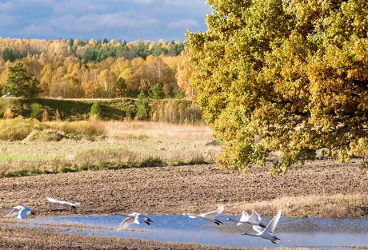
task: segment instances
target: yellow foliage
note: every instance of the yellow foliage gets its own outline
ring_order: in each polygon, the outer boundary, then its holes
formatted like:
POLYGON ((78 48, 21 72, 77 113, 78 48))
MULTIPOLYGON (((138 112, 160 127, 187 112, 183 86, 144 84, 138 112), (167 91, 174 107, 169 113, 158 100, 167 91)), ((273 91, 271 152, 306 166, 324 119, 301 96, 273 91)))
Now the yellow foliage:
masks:
POLYGON ((365 155, 368 145, 357 142, 368 137, 368 20, 368 1, 362 0, 334 1, 306 1, 302 0, 288 1, 275 0, 231 2, 219 0, 208 1, 214 11, 205 19, 208 25, 207 32, 187 33, 187 48, 190 52, 189 60, 194 70, 191 79, 198 93, 197 101, 203 110, 206 121, 215 131, 216 135, 225 142, 224 150, 220 156, 219 161, 223 166, 233 170, 240 168, 248 169, 254 164, 262 164, 277 150, 281 156, 274 160, 273 174, 285 173, 289 166, 297 162, 315 158, 318 149, 327 149, 331 155, 344 162, 349 160, 353 151, 365 155))
POLYGON ((7 108, 4 114, 4 119, 13 119, 13 114, 10 108, 7 108))

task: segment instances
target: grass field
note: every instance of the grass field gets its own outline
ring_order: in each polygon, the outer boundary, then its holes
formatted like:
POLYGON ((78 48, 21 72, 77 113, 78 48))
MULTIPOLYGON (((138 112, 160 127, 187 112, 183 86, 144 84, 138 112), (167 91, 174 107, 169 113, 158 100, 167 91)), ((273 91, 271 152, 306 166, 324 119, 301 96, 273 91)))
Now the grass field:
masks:
MULTIPOLYGON (((214 163, 220 147, 213 142, 210 129, 204 125, 179 125, 149 122, 113 122, 91 121, 89 122, 57 122, 37 123, 38 130, 30 129, 23 135, 24 139, 12 141, 3 141, 0 146, 0 176, 16 176, 64 172, 85 170, 114 169, 130 167, 178 165, 184 165, 202 163, 214 163), (93 136, 95 132, 97 136, 93 136)), ((27 127, 31 127, 28 120, 27 127)))

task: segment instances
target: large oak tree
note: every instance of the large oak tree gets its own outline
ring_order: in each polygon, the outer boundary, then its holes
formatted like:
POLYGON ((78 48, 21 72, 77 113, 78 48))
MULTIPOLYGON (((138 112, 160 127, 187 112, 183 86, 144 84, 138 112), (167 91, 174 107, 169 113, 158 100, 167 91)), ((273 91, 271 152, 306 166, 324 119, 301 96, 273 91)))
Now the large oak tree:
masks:
POLYGON ((286 172, 289 166, 299 161, 315 158, 317 150, 321 149, 328 154, 347 162, 353 153, 362 156, 367 154, 368 144, 368 0, 358 0, 208 0, 207 2, 214 10, 205 18, 209 29, 205 32, 193 33, 187 32, 187 44, 192 52, 190 60, 195 71, 193 78, 198 93, 197 101, 203 109, 206 122, 214 129, 215 133, 225 144, 219 159, 219 163, 233 170, 241 168, 247 170, 254 164, 264 164, 273 152, 280 152, 281 156, 273 160, 272 175, 286 172))

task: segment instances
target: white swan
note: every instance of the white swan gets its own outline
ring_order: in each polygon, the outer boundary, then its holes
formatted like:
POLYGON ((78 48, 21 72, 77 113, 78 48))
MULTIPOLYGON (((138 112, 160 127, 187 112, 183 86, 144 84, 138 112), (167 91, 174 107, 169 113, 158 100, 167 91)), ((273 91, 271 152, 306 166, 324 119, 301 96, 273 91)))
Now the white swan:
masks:
POLYGON ((206 213, 198 214, 199 215, 186 213, 182 214, 191 218, 200 218, 213 222, 218 225, 223 224, 223 223, 215 218, 215 217, 223 212, 224 208, 224 206, 220 204, 219 206, 218 204, 218 209, 215 211, 210 212, 206 213))
POLYGON ((243 211, 240 220, 235 220, 231 218, 226 218, 226 221, 232 221, 237 222, 238 227, 239 226, 243 224, 249 224, 255 226, 259 226, 265 228, 266 226, 260 221, 262 220, 260 214, 254 210, 252 210, 252 214, 250 216, 247 212, 243 211))
POLYGON ((271 220, 265 229, 264 229, 259 226, 253 226, 253 229, 259 233, 257 234, 242 233, 242 235, 247 235, 251 236, 260 237, 269 240, 273 243, 275 244, 280 241, 280 239, 273 235, 279 220, 281 216, 281 210, 279 210, 275 217, 271 220))
POLYGON ((35 215, 35 212, 30 209, 29 207, 22 205, 17 205, 19 206, 11 207, 0 207, 2 209, 10 209, 13 211, 2 217, 5 217, 10 218, 15 217, 19 219, 23 219, 27 217, 30 213, 31 214, 35 215))
POLYGON ((50 197, 46 197, 47 201, 52 204, 58 205, 69 206, 73 208, 75 208, 81 204, 77 202, 78 203, 73 203, 65 201, 61 201, 54 199, 50 197))
POLYGON ((116 231, 119 231, 124 230, 134 223, 135 224, 140 224, 140 220, 143 220, 148 226, 153 221, 148 217, 139 213, 135 213, 135 212, 133 213, 128 215, 118 214, 113 214, 115 215, 119 215, 126 216, 128 217, 124 219, 117 228, 116 231))

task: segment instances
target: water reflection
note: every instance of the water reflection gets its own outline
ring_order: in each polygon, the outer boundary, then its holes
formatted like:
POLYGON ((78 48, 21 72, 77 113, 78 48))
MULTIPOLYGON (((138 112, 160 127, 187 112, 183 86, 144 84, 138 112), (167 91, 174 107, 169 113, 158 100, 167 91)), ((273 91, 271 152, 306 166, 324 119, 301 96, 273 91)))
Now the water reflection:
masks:
MULTIPOLYGON (((187 242, 198 243, 206 245, 213 245, 233 247, 275 247, 279 246, 296 247, 308 247, 329 248, 335 246, 368 246, 368 220, 362 219, 335 219, 303 218, 281 218, 276 229, 276 234, 282 241, 276 245, 263 239, 241 235, 242 232, 248 232, 253 233, 251 226, 246 225, 238 227, 232 222, 224 220, 228 217, 235 219, 239 217, 222 215, 217 217, 225 223, 219 226, 204 220, 198 219, 191 219, 187 217, 178 215, 149 215, 153 222, 150 226, 143 224, 138 225, 134 224, 126 231, 116 231, 114 230, 125 217, 115 215, 113 216, 78 216, 37 218, 26 220, 39 226, 41 224, 50 226, 50 223, 61 225, 79 225, 78 228, 67 231, 68 233, 115 237, 134 238, 145 239, 169 242, 187 242)), ((269 221, 272 218, 265 218, 265 222, 269 221)))

